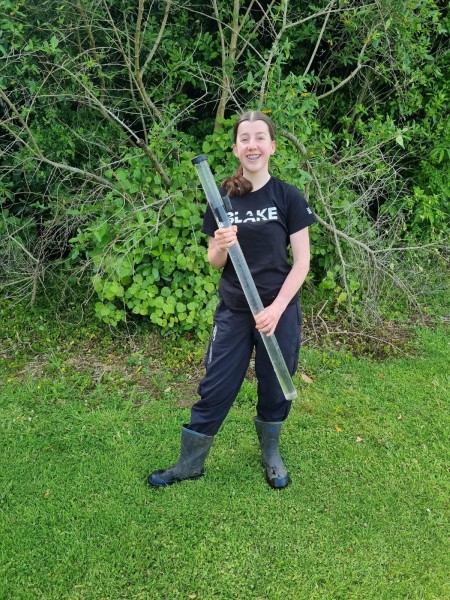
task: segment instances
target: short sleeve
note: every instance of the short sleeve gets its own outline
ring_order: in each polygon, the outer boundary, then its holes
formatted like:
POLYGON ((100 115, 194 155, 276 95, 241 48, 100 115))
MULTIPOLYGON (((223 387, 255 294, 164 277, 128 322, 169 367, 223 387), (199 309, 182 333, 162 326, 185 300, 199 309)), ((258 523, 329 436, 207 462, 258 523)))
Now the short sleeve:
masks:
POLYGON ((303 194, 298 189, 293 186, 290 186, 286 195, 288 202, 288 233, 291 235, 309 226, 318 220, 303 194))

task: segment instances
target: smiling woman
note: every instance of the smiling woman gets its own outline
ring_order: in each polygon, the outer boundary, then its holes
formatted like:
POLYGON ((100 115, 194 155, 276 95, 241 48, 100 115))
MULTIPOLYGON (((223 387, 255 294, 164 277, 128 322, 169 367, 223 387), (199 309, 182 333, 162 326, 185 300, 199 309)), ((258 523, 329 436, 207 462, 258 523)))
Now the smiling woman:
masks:
POLYGON ((317 220, 300 191, 270 174, 269 161, 276 148, 273 122, 263 113, 254 111, 243 114, 235 123, 233 151, 240 162, 238 173, 223 182, 222 195, 228 194, 231 207, 228 212, 231 225, 219 229, 210 206, 206 211, 202 231, 209 236, 208 260, 214 268, 223 270, 219 290, 220 299, 215 314, 213 331, 205 362, 206 373, 198 388, 200 400, 193 405, 189 424, 182 427, 181 452, 179 460, 172 468, 152 472, 147 480, 151 486, 161 487, 186 479, 199 478, 204 472, 204 464, 213 441, 236 398, 255 349, 255 370, 258 381, 258 399, 254 421, 261 447, 267 482, 272 488, 282 489, 291 481, 279 451, 278 443, 282 425, 290 413, 291 403, 284 394, 260 334, 271 336, 276 332, 278 344, 290 375, 296 371, 300 348, 301 314, 298 292, 309 270, 310 254, 308 227, 317 220), (263 310, 253 316, 228 251, 238 239, 263 305, 263 310), (288 247, 292 250, 293 264, 289 259, 288 247))

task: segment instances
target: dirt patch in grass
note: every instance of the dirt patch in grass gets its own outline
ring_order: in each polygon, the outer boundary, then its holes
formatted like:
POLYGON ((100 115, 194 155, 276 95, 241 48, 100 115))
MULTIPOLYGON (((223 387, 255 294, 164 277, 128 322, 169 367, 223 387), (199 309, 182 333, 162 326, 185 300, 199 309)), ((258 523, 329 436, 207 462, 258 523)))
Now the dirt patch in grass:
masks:
MULTIPOLYGON (((0 348, 0 356, 5 359, 3 371, 6 377, 21 381, 29 377, 39 380, 64 374, 69 378, 78 378, 86 392, 99 386, 132 387, 140 393, 138 403, 144 403, 146 398, 171 398, 177 407, 189 407, 198 399, 197 389, 204 372, 203 358, 208 343, 192 340, 163 338, 157 334, 148 332, 132 335, 123 335, 118 332, 105 334, 97 329, 94 333, 87 327, 82 339, 73 339, 70 331, 65 331, 47 340, 43 336, 37 340, 41 351, 34 351, 30 343, 22 344, 16 339, 0 348)), ((305 319, 302 332, 303 346, 332 351, 341 350, 357 356, 369 356, 375 360, 414 354, 416 350, 411 343, 411 324, 401 326, 391 321, 377 327, 353 330, 348 324, 327 321, 323 318, 305 319)), ((254 359, 252 358, 245 378, 251 381, 255 380, 254 359)))
POLYGON ((352 326, 344 322, 340 323, 319 319, 311 321, 305 320, 303 324, 302 347, 306 346, 329 350, 342 348, 355 356, 366 356, 378 361, 391 357, 415 355, 415 349, 412 343, 413 336, 411 328, 418 323, 411 323, 400 325, 394 322, 384 322, 372 327, 367 326, 361 329, 352 326))

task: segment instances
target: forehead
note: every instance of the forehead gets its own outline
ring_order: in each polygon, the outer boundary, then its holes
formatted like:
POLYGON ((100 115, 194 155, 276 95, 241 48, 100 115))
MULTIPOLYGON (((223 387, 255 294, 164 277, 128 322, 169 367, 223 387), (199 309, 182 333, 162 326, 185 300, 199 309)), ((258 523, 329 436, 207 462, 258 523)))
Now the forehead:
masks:
POLYGON ((261 120, 254 121, 244 121, 238 125, 237 136, 248 135, 253 135, 261 133, 268 134, 270 135, 269 129, 267 123, 261 120))

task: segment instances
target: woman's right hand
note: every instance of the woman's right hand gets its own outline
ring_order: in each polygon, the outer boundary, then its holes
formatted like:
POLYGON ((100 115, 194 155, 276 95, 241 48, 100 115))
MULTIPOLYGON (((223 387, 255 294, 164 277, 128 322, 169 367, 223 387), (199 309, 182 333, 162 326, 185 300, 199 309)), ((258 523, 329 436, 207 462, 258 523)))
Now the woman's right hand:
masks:
POLYGON ((227 251, 228 249, 236 243, 237 239, 237 225, 232 226, 227 228, 220 228, 215 231, 214 236, 215 241, 217 249, 223 252, 227 251))

